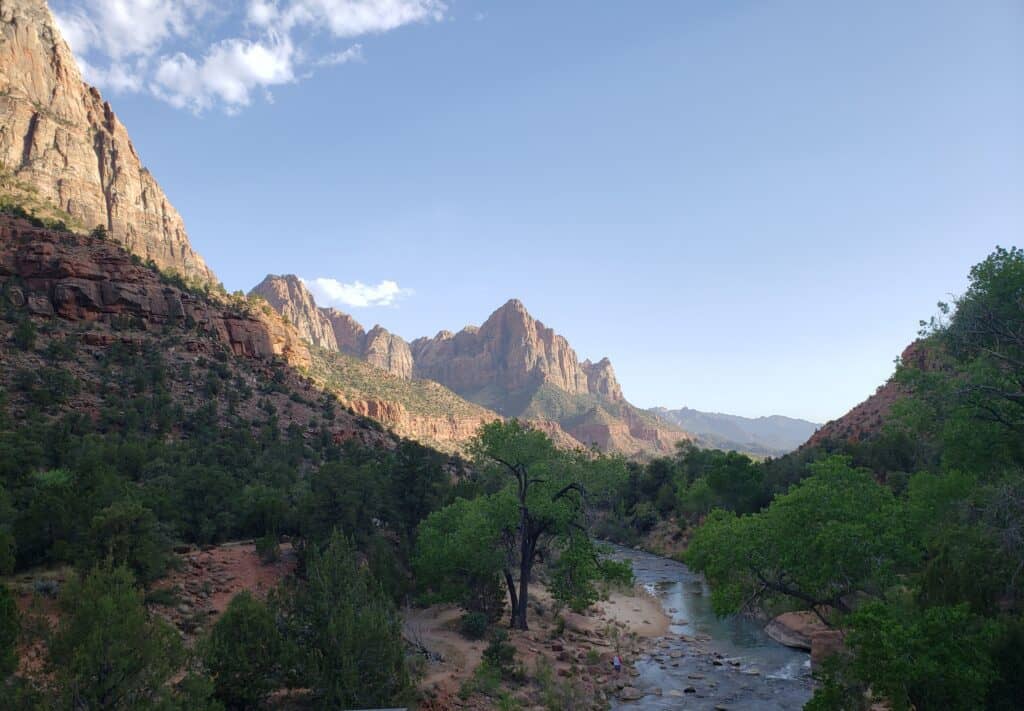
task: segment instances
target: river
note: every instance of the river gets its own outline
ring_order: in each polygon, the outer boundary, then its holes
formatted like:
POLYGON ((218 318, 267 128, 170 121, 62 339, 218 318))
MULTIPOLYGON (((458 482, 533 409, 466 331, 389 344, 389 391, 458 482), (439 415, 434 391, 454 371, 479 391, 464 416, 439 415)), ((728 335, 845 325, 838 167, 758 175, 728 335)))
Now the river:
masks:
POLYGON ((766 635, 760 622, 744 616, 718 618, 711 609, 710 589, 704 579, 679 562, 635 550, 614 546, 610 558, 631 561, 637 581, 658 598, 673 623, 668 637, 661 641, 655 653, 642 655, 635 665, 638 676, 630 680, 630 685, 646 695, 635 701, 614 701, 611 708, 636 711, 642 709, 775 710, 800 709, 812 694, 809 654, 780 645, 766 635))

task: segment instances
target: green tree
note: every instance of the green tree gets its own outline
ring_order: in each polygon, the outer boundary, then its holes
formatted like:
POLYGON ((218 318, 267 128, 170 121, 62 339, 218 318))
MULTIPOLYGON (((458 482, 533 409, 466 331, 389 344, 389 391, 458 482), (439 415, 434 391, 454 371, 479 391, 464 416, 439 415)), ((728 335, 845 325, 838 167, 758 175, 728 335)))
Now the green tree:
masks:
POLYGON ((735 612, 746 604, 768 605, 783 598, 797 602, 824 617, 829 609, 849 612, 848 598, 856 593, 880 596, 895 580, 896 573, 914 560, 918 552, 903 522, 902 508, 889 489, 876 483, 868 472, 850 468, 847 458, 830 457, 811 466, 814 474, 777 499, 762 513, 740 516, 717 509, 694 535, 687 553, 687 563, 705 574, 713 587, 713 605, 720 614, 735 612))
POLYGON ((161 576, 166 570, 168 562, 168 542, 160 532, 158 522, 153 512, 136 501, 120 500, 98 512, 92 519, 89 535, 89 560, 96 562, 106 561, 115 566, 124 565, 131 569, 139 581, 147 583, 161 576))
POLYGON ((943 606, 924 608, 873 601, 865 604, 850 617, 847 643, 854 653, 852 671, 876 696, 889 702, 895 711, 908 711, 912 709, 946 709, 967 711, 984 707, 988 686, 995 677, 989 652, 995 628, 990 622, 971 614, 967 605, 948 607, 943 606))
POLYGON ((386 706, 406 702, 411 691, 401 633, 401 619, 392 602, 369 571, 361 564, 351 543, 341 533, 334 533, 323 546, 314 546, 307 554, 305 579, 285 589, 278 602, 288 626, 286 635, 294 656, 295 684, 313 690, 319 708, 330 709, 386 706))
POLYGON ((178 634, 162 620, 149 618, 130 571, 125 567, 111 568, 99 567, 81 579, 75 579, 66 584, 61 596, 62 617, 49 647, 49 666, 56 680, 62 708, 137 709, 151 707, 160 701, 163 686, 185 660, 178 634))
POLYGON ((511 627, 528 630, 527 619, 529 588, 535 562, 547 542, 568 540, 572 536, 588 536, 585 513, 587 495, 599 496, 620 486, 625 479, 625 468, 621 460, 597 455, 591 452, 567 452, 557 449, 545 434, 514 420, 509 422, 496 421, 481 427, 470 448, 486 478, 493 493, 465 502, 457 502, 454 508, 428 518, 421 530, 419 569, 425 569, 424 560, 441 560, 451 555, 458 564, 442 566, 440 573, 452 573, 459 564, 465 569, 475 566, 482 577, 500 573, 505 581, 511 609, 511 627), (469 561, 457 549, 458 541, 465 541, 482 556, 476 564, 469 561), (482 553, 486 546, 492 553, 482 553))
POLYGON ((239 709, 255 707, 272 691, 282 685, 281 669, 284 658, 284 643, 273 614, 267 606, 246 591, 233 598, 224 614, 217 622, 201 645, 200 650, 206 668, 213 677, 216 695, 228 708, 239 709))

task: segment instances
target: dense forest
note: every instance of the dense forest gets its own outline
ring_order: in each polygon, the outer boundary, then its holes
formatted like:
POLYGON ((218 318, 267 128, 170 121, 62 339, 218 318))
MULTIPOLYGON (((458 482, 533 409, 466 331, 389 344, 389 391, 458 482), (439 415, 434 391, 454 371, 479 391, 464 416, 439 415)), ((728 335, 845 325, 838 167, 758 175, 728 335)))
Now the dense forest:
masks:
POLYGON ((1024 337, 1024 250, 998 249, 970 271, 969 289, 952 304, 940 303, 937 315, 921 325, 915 361, 900 364, 894 377, 904 392, 879 431, 856 441, 833 441, 760 463, 738 453, 681 448, 677 456, 634 465, 601 531, 623 542, 637 542, 660 521, 671 517, 689 542, 683 559, 709 579, 718 613, 774 614, 788 610, 811 610, 845 635, 845 649, 819 671, 819 687, 808 709, 862 709, 881 699, 896 709, 1017 709, 1024 698, 1024 337))

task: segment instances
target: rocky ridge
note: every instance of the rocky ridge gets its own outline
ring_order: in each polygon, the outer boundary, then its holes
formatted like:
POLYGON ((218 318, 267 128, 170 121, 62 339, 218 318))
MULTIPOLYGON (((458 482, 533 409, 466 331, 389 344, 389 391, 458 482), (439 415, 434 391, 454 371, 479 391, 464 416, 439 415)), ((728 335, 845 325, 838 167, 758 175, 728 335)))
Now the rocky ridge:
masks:
POLYGON ((294 275, 268 275, 263 281, 251 290, 249 294, 263 297, 279 313, 289 320, 306 340, 319 347, 331 351, 337 351, 356 356, 397 377, 408 379, 413 378, 413 357, 407 343, 378 324, 368 332, 349 315, 332 308, 317 307, 313 296, 300 278, 294 275))
POLYGON ((216 283, 216 276, 192 248, 181 217, 148 170, 144 168, 126 130, 98 90, 84 83, 72 52, 61 35, 44 0, 3 0, 0 4, 0 162, 6 175, 33 188, 43 197, 89 229, 102 225, 112 238, 140 257, 199 281, 216 283))

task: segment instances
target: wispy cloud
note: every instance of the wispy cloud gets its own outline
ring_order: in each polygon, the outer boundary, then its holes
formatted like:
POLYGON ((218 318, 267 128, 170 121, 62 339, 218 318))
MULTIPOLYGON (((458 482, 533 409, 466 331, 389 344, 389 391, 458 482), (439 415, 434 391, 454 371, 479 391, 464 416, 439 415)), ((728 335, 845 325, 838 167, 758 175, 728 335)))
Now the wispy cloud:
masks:
POLYGON ((344 283, 332 278, 321 277, 309 280, 302 279, 320 305, 333 305, 357 308, 388 306, 394 305, 399 301, 413 294, 413 290, 400 287, 396 281, 384 280, 375 285, 368 285, 359 281, 344 283))
POLYGON ((360 62, 365 61, 363 56, 361 44, 356 44, 340 52, 336 52, 325 55, 321 57, 315 62, 316 66, 334 66, 351 62, 360 62))
POLYGON ((234 114, 251 103, 254 92, 272 101, 269 88, 302 80, 314 69, 365 61, 361 43, 333 50, 323 43, 388 32, 411 24, 443 21, 448 9, 444 0, 235 0, 232 4, 210 0, 52 0, 57 22, 76 55, 86 80, 112 92, 148 92, 176 107, 199 113, 217 107, 234 114), (240 11, 245 20, 226 27, 226 18, 238 17, 240 11), (317 51, 303 51, 315 44, 317 51))

